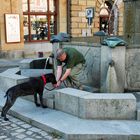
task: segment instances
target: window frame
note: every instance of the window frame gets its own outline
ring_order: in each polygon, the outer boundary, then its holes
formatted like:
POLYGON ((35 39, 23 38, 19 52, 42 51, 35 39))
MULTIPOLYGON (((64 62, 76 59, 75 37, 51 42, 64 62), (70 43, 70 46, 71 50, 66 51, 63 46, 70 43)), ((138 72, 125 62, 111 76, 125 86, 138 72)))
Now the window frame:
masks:
POLYGON ((57 34, 57 9, 58 1, 56 0, 54 0, 54 4, 55 8, 54 12, 51 12, 50 9, 50 3, 49 1, 51 0, 46 0, 47 4, 47 12, 30 12, 30 1, 32 0, 27 0, 27 9, 26 13, 24 10, 23 12, 23 16, 27 16, 28 17, 28 21, 29 25, 28 26, 29 38, 26 42, 25 40, 25 44, 27 42, 44 42, 48 41, 46 42, 50 41, 51 36, 51 32, 50 27, 51 16, 54 16, 54 22, 55 20, 54 27, 54 34, 57 34), (31 37, 31 16, 46 16, 48 23, 48 39, 44 40, 32 40, 31 37))

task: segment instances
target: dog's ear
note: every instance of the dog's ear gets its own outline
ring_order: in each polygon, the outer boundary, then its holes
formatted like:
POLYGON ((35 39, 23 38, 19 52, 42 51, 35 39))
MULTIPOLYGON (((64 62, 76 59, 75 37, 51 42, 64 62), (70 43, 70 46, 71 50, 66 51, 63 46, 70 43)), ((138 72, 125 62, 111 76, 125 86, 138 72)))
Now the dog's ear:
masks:
POLYGON ((54 74, 52 73, 48 74, 46 74, 46 81, 53 83, 51 84, 56 84, 57 82, 54 74))
POLYGON ((54 58, 54 54, 53 53, 48 57, 53 58, 54 58))

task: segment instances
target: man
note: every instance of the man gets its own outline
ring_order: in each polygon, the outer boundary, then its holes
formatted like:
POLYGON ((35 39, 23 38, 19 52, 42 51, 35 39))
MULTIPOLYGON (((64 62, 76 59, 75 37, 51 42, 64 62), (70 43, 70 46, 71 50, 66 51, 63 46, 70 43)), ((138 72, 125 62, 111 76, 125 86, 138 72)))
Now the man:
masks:
POLYGON ((85 65, 83 64, 85 64, 85 60, 83 55, 78 51, 74 48, 65 48, 61 49, 62 48, 58 49, 56 53, 57 63, 57 72, 56 77, 57 83, 56 87, 59 87, 64 80, 65 82, 66 80, 67 86, 77 88, 82 89, 82 82, 81 84, 80 77, 81 77, 83 72, 84 72, 85 65), (65 65, 63 66, 62 64, 64 63, 65 65))

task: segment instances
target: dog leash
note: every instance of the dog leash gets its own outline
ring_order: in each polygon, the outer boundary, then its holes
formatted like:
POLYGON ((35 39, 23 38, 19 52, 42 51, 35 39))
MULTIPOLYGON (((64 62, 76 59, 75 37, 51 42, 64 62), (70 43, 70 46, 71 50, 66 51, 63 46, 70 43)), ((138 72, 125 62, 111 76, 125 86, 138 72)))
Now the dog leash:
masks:
POLYGON ((51 89, 49 89, 46 87, 45 86, 47 82, 47 81, 44 75, 41 76, 44 83, 44 88, 49 91, 51 91, 55 89, 55 87, 51 89))
MULTIPOLYGON (((44 83, 44 88, 49 91, 51 91, 55 89, 55 87, 51 89, 50 89, 45 86, 47 82, 47 81, 44 75, 41 76, 44 83)), ((50 57, 47 57, 44 68, 44 71, 46 69, 47 65, 48 62, 50 57)))
POLYGON ((55 89, 55 87, 51 89, 49 89, 46 87, 44 87, 46 90, 51 91, 55 89))
POLYGON ((47 57, 45 64, 44 69, 46 69, 47 64, 49 60, 49 57, 47 57))

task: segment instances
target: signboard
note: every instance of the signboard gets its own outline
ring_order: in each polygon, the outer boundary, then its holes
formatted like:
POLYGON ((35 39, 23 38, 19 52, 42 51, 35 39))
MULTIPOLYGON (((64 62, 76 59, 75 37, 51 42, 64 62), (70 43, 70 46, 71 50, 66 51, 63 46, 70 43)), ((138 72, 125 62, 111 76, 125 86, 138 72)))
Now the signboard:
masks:
POLYGON ((92 22, 92 20, 94 16, 94 8, 90 7, 89 7, 87 8, 86 9, 86 17, 88 21, 88 25, 90 26, 92 22))
POLYGON ((93 18, 94 16, 94 9, 92 7, 88 7, 87 9, 86 7, 86 18, 93 18))
POLYGON ((6 35, 6 42, 9 43, 20 42, 20 23, 19 14, 5 14, 5 21, 6 35))

